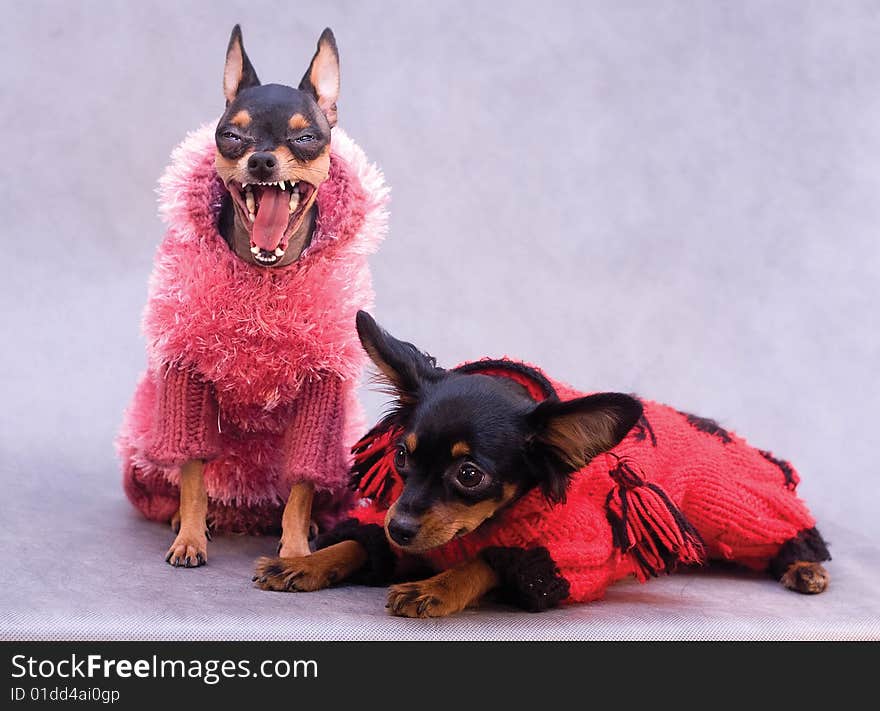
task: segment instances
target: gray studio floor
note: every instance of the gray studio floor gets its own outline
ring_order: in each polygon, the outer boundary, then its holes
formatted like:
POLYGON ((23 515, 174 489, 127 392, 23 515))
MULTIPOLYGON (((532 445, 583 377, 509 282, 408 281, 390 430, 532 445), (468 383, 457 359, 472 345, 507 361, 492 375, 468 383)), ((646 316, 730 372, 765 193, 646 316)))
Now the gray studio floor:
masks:
POLYGON ((0 608, 3 612, 2 637, 12 639, 163 639, 186 640, 219 639, 265 640, 500 639, 626 640, 631 639, 879 639, 880 631, 878 552, 867 540, 840 526, 824 526, 833 545, 832 586, 823 596, 800 596, 762 577, 723 570, 669 576, 644 585, 628 581, 613 587, 602 602, 538 614, 494 607, 431 622, 394 618, 385 614, 383 589, 347 587, 309 594, 267 593, 251 587, 251 565, 256 556, 271 553, 276 541, 267 538, 219 537, 211 545, 209 566, 197 570, 173 569, 161 560, 171 538, 168 528, 138 518, 117 489, 85 490, 74 485, 79 472, 69 471, 68 485, 48 492, 37 484, 27 487, 27 498, 6 514, 2 531, 6 582, 0 590, 0 608))

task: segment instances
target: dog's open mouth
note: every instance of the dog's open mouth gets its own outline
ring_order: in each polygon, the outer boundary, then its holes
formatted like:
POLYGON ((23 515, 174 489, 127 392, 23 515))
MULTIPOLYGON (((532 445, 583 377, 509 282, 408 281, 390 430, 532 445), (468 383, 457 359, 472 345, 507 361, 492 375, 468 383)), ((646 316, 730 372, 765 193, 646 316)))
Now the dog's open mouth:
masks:
POLYGON ((227 186, 240 220, 250 234, 250 249, 256 262, 266 266, 274 265, 283 258, 291 237, 301 225, 307 208, 315 191, 315 186, 301 180, 296 182, 282 181, 267 183, 250 183, 240 184, 232 180, 227 186))

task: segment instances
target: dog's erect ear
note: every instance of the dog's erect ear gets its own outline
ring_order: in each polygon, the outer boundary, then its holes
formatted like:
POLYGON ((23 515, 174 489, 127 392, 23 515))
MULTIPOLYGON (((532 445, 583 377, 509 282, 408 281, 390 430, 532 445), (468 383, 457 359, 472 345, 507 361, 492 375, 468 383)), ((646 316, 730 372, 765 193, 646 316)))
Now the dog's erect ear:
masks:
POLYGON ((596 455, 616 447, 641 417, 643 409, 641 402, 632 396, 618 393, 601 393, 563 402, 553 398, 540 402, 528 416, 528 425, 531 431, 530 444, 531 455, 534 459, 545 495, 552 501, 563 501, 572 474, 586 466, 596 455))
POLYGON ((363 311, 358 311, 356 318, 356 327, 362 346, 379 371, 382 377, 392 388, 391 394, 395 395, 402 404, 409 405, 415 403, 418 399, 420 390, 424 385, 438 380, 446 372, 441 368, 437 367, 434 359, 419 350, 410 343, 398 340, 382 329, 370 315, 363 311))
POLYGON ((227 51, 224 71, 223 86, 227 106, 233 101, 241 90, 254 86, 259 86, 260 82, 254 69, 244 49, 241 30, 239 25, 235 25, 232 31, 227 51))
POLYGON ((330 28, 326 28, 319 38, 316 52, 307 71, 300 82, 299 89, 308 92, 312 95, 327 118, 331 128, 337 124, 337 102, 339 94, 340 84, 339 58, 335 38, 330 28))

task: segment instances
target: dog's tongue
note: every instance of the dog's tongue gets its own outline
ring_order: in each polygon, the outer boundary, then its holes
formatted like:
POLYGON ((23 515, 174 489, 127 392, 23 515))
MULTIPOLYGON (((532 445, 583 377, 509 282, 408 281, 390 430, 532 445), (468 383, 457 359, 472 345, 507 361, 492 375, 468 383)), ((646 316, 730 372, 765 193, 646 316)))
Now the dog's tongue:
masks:
POLYGON ((279 246, 288 223, 289 213, 289 201, 290 197, 286 192, 276 188, 268 188, 263 190, 260 196, 259 207, 252 230, 252 239, 255 245, 266 251, 273 251, 279 246))

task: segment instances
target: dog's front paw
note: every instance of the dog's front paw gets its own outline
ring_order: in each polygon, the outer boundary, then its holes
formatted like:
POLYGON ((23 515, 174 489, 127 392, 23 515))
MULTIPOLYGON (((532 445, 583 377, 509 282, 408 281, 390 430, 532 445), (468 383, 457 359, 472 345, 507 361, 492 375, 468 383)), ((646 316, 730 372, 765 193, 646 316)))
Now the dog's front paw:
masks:
POLYGON ((180 531, 168 551, 165 558, 166 562, 175 567, 198 567, 207 563, 207 537, 206 533, 192 534, 186 531, 180 531))
POLYGON ((324 562, 318 556, 311 555, 300 557, 262 557, 257 560, 255 574, 252 579, 260 589, 289 592, 311 592, 328 587, 339 579, 339 572, 335 567, 324 562))
POLYGON ((404 617, 427 618, 444 617, 461 611, 466 605, 462 604, 451 595, 449 589, 439 580, 433 578, 426 580, 395 585, 390 587, 386 607, 391 614, 404 617))

